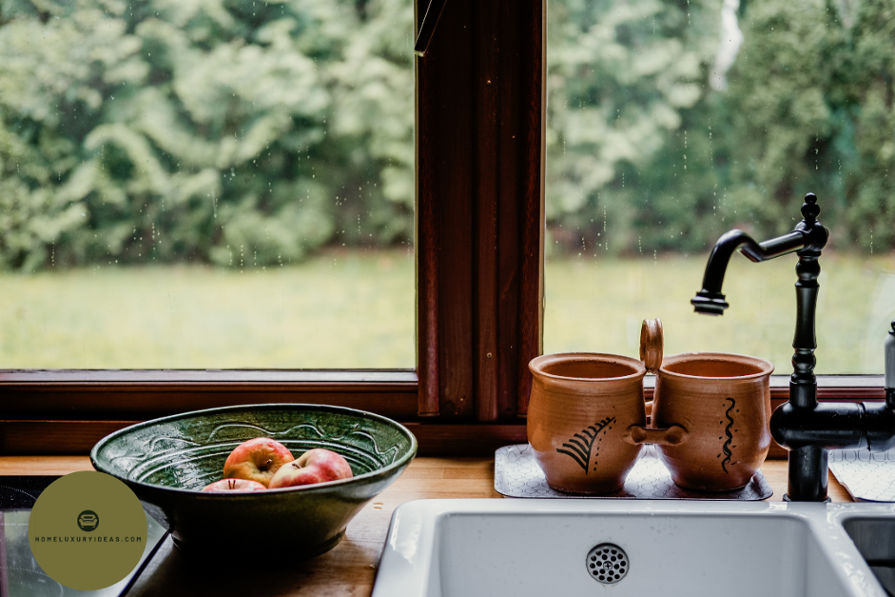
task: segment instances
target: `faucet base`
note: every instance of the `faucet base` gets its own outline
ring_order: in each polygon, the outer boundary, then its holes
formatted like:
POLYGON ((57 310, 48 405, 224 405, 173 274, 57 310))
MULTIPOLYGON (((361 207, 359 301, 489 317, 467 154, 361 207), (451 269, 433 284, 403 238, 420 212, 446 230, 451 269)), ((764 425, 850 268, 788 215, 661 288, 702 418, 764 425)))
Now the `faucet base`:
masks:
MULTIPOLYGON (((808 501, 806 500, 800 500, 794 499, 790 497, 789 493, 785 493, 782 497, 782 501, 787 502, 791 502, 808 501)), ((820 500, 824 503, 831 503, 832 501, 830 497, 829 496, 824 499, 825 500, 820 500)))
POLYGON ((788 461, 788 492, 783 498, 787 501, 807 501, 824 502, 829 501, 828 492, 828 454, 825 448, 812 445, 808 445, 790 449, 788 461))

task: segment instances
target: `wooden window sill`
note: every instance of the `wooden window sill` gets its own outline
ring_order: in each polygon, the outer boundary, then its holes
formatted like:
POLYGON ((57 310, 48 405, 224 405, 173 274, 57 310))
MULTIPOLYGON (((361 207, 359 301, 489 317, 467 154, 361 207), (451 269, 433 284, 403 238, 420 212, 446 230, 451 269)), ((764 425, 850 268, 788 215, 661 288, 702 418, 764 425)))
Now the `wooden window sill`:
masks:
MULTIPOLYGON (((421 455, 461 456, 489 456, 498 446, 526 442, 525 420, 522 416, 491 422, 418 416, 419 383, 414 371, 332 371, 172 370, 98 371, 91 370, 39 371, 0 371, 0 454, 87 454, 93 445, 108 433, 137 422, 181 412, 230 405, 275 402, 302 402, 323 403, 373 411, 406 424, 419 439, 421 455)), ((885 398, 881 376, 826 376, 819 378, 818 398, 829 400, 873 400, 885 398)), ((776 408, 788 398, 788 377, 780 374, 772 379, 772 408, 776 408)), ((769 457, 785 458, 785 452, 775 444, 769 457)), ((647 378, 646 399, 652 398, 652 379, 647 378)))

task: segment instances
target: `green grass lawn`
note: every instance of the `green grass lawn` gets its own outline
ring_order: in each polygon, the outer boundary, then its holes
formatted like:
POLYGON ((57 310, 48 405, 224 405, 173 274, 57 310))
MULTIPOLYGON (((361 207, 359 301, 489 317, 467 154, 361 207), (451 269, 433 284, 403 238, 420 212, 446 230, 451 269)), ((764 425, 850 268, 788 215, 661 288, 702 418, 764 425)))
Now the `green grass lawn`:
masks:
POLYGON ((414 334, 415 305, 413 258, 411 253, 385 252, 362 256, 347 254, 325 254, 298 266, 238 271, 195 266, 123 268, 108 267, 26 275, 5 274, 0 279, 2 315, 0 346, 0 367, 59 368, 413 368, 415 363, 414 334))
MULTIPOLYGON (((791 374, 792 344, 796 312, 794 254, 755 265, 740 255, 733 255, 722 287, 730 306, 721 317, 695 314, 689 301, 701 287, 706 257, 663 257, 636 261, 586 258, 546 262, 544 352, 581 350, 618 353, 637 357, 641 320, 656 317, 663 321, 666 354, 696 351, 723 351, 750 354, 772 360, 778 373, 791 374)), ((895 256, 858 257, 830 254, 822 256, 817 315, 817 373, 879 373, 883 371, 883 343, 891 321, 895 318, 895 256)))
MULTIPOLYGON (((297 266, 239 271, 193 266, 102 267, 25 275, 8 273, 0 275, 0 368, 411 368, 415 365, 413 256, 407 252, 375 252, 364 254, 326 253, 297 266)), ((667 354, 701 350, 735 351, 770 358, 780 373, 789 373, 795 312, 793 255, 756 265, 735 254, 723 288, 731 307, 722 318, 694 315, 688 301, 700 287, 705 257, 664 257, 643 260, 576 258, 547 260, 544 352, 579 350, 636 355, 641 319, 654 316, 663 320, 667 354)), ((882 344, 890 321, 895 318, 895 256, 861 258, 831 254, 822 256, 821 290, 818 309, 818 373, 882 372, 882 344)))

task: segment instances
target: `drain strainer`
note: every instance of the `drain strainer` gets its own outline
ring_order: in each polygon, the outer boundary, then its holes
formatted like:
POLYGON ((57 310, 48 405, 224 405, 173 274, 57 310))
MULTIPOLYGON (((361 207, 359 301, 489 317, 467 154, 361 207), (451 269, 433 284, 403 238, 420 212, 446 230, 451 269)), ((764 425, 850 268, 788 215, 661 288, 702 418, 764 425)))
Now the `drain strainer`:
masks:
POLYGON ((602 543, 592 548, 588 553, 586 559, 587 569, 592 578, 604 584, 612 584, 621 581, 629 571, 629 558, 623 549, 617 545, 610 543, 602 543))

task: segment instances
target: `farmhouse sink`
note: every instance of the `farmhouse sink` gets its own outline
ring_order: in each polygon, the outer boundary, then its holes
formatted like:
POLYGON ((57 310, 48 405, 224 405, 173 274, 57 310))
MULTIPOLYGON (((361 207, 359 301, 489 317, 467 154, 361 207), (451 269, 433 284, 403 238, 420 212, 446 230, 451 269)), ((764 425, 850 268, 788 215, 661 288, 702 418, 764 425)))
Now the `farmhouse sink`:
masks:
POLYGON ((394 512, 374 586, 373 597, 424 595, 434 597, 510 596, 641 595, 809 596, 814 597, 887 596, 877 577, 885 579, 895 563, 895 506, 884 504, 847 504, 653 500, 447 499, 408 501, 394 512))

